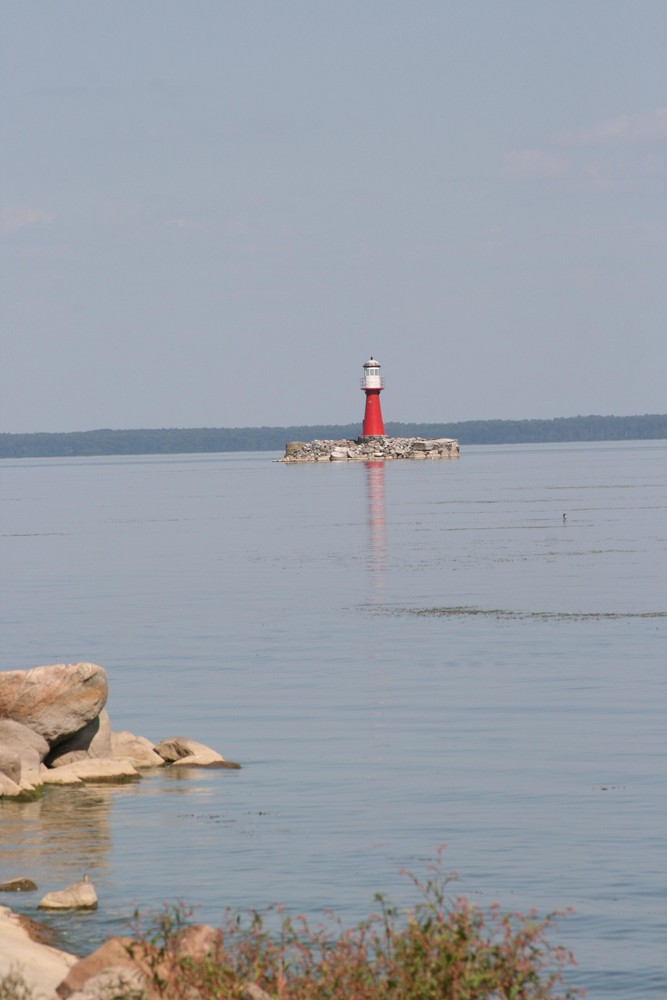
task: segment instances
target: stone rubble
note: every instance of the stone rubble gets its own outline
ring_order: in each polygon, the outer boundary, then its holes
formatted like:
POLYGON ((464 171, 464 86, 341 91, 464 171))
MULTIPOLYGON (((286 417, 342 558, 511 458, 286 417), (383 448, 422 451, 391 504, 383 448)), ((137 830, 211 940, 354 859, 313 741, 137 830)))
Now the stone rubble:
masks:
POLYGON ((355 440, 315 440, 311 442, 302 442, 294 441, 286 443, 285 454, 279 461, 285 463, 319 462, 330 461, 371 461, 408 459, 413 460, 459 458, 460 454, 459 442, 455 439, 444 438, 436 439, 427 439, 419 437, 405 438, 394 438, 386 436, 362 437, 355 440))

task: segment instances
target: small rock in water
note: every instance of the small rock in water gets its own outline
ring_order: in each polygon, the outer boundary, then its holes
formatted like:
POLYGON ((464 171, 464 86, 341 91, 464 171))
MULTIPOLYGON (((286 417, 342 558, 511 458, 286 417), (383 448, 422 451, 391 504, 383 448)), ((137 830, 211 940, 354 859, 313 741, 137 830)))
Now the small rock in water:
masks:
POLYGON ((49 893, 40 901, 37 908, 58 910, 67 909, 96 909, 98 905, 98 899, 93 884, 85 875, 83 880, 62 890, 49 893))
POLYGON ((216 767, 239 768, 237 763, 226 760, 222 755, 205 745, 181 736, 163 738, 155 747, 155 751, 165 762, 175 765, 188 765, 208 767, 216 767))

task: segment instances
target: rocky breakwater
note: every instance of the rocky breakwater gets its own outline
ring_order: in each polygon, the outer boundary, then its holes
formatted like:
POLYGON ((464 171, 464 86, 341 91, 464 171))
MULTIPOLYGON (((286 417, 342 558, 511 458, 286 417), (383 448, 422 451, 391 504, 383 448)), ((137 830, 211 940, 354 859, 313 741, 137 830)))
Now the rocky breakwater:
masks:
POLYGON ((362 437, 355 440, 315 440, 311 442, 288 442, 281 462, 290 463, 344 461, 417 460, 458 458, 460 454, 459 441, 450 438, 428 439, 419 437, 403 438, 378 436, 376 437, 362 437))
POLYGON ((108 693, 107 672, 100 666, 90 663, 43 665, 27 670, 0 671, 0 797, 30 799, 40 795, 44 785, 67 785, 104 781, 125 781, 137 779, 143 769, 166 766, 240 767, 212 749, 185 737, 168 737, 156 743, 127 731, 114 732, 105 706, 108 693))

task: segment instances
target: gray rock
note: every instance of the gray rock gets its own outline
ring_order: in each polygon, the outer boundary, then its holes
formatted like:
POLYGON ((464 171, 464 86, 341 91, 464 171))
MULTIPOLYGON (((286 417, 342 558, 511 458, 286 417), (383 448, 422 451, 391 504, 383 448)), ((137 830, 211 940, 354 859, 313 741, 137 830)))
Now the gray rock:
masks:
POLYGON ((48 753, 48 744, 44 738, 25 725, 10 718, 0 718, 0 771, 24 791, 31 791, 41 784, 40 765, 48 753))
POLYGON ((0 718, 9 719, 22 723, 45 738, 52 748, 77 733, 98 716, 106 702, 108 689, 106 672, 98 665, 87 663, 42 666, 26 670, 7 671, 0 673, 0 718))

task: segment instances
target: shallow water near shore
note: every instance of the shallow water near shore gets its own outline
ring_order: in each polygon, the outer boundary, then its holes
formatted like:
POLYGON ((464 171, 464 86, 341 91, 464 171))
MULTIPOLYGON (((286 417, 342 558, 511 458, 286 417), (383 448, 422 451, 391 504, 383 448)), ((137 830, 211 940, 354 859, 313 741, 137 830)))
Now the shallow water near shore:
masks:
POLYGON ((282 466, 267 453, 4 461, 0 465, 3 669, 91 659, 109 671, 111 724, 150 737, 189 734, 242 764, 242 770, 157 771, 129 785, 49 790, 29 805, 0 801, 1 877, 30 876, 40 885, 38 894, 4 895, 0 902, 35 916, 39 897, 88 873, 101 898, 98 912, 46 917, 59 930, 61 946, 82 953, 124 928, 133 911, 180 899, 197 907, 197 918, 216 924, 226 907, 261 907, 276 901, 315 917, 329 906, 348 924, 372 912, 374 892, 384 892, 402 906, 416 901, 403 867, 420 875, 443 842, 445 863, 461 875, 457 890, 478 903, 499 900, 504 909, 575 909, 556 937, 573 948, 579 963, 571 978, 594 998, 664 998, 667 869, 664 863, 667 659, 667 442, 465 448, 459 461, 282 466))

